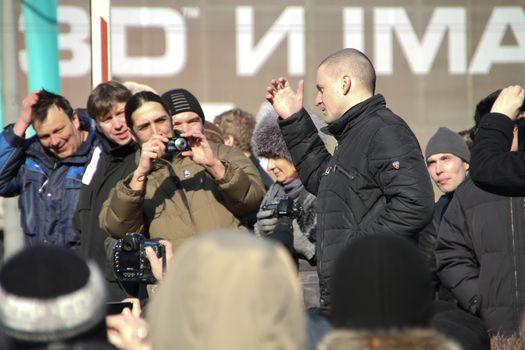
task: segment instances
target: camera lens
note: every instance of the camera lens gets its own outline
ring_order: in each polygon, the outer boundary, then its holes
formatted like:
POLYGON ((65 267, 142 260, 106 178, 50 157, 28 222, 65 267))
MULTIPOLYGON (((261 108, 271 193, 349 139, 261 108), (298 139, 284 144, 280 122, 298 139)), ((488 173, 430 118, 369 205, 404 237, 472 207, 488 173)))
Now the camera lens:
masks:
POLYGON ((140 248, 140 244, 139 239, 138 239, 132 236, 134 235, 128 235, 130 236, 125 236, 122 240, 122 250, 125 251, 136 251, 140 248))
POLYGON ((181 137, 180 137, 175 140, 175 146, 177 150, 182 151, 187 149, 188 148, 188 144, 186 139, 181 137))

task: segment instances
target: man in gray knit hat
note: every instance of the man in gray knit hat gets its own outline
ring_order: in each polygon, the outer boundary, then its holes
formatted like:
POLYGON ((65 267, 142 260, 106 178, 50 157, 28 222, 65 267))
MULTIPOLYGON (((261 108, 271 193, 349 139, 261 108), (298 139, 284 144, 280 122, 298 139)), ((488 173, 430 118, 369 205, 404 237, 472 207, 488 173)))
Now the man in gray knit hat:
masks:
POLYGON ((425 150, 425 155, 428 171, 433 181, 440 190, 444 193, 435 204, 433 219, 419 235, 419 247, 427 258, 433 277, 433 285, 440 299, 451 300, 451 295, 448 291, 441 287, 440 281, 436 273, 436 261, 434 253, 440 222, 453 196, 455 190, 464 180, 468 173, 470 157, 470 152, 467 145, 459 134, 445 127, 441 127, 437 131, 430 139, 425 150))
POLYGON ((470 161, 470 152, 466 144, 460 135, 445 127, 441 127, 431 138, 428 143, 425 152, 425 157, 429 173, 432 179, 439 189, 446 194, 454 191, 467 175, 470 161))

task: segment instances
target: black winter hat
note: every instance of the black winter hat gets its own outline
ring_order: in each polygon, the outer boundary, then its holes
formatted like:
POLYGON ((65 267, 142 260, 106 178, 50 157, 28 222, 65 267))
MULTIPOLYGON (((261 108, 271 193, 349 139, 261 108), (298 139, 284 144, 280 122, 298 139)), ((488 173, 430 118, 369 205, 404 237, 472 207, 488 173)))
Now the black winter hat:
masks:
POLYGON ((425 159, 432 155, 440 153, 449 153, 455 155, 463 160, 468 163, 470 162, 470 152, 467 145, 462 136, 446 127, 440 127, 434 135, 430 139, 427 144, 425 151, 425 159))
POLYGON ((377 234, 358 239, 345 248, 336 262, 331 283, 332 307, 332 320, 335 326, 358 330, 386 330, 423 327, 429 326, 433 310, 433 290, 431 282, 431 276, 424 258, 413 243, 406 239, 390 235, 377 234))
POLYGON ((24 250, 9 259, 0 271, 0 324, 5 334, 14 339, 26 342, 49 342, 70 339, 91 330, 102 322, 105 316, 106 294, 103 278, 97 266, 91 262, 87 263, 75 253, 60 247, 48 246, 36 246, 24 250))
POLYGON ((165 104, 169 108, 169 112, 171 116, 179 113, 191 111, 199 115, 203 125, 205 121, 205 116, 201 106, 198 100, 192 93, 187 90, 183 89, 173 89, 164 93, 161 97, 165 104))

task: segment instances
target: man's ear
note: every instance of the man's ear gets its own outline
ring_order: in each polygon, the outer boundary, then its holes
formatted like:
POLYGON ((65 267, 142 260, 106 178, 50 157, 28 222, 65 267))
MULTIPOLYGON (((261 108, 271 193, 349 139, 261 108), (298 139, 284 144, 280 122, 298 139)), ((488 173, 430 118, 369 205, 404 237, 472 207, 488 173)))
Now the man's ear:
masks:
POLYGON ((349 92, 351 88, 352 84, 351 78, 347 75, 343 75, 345 76, 341 77, 341 87, 343 95, 347 95, 349 92))
POLYGON ((224 144, 232 147, 235 146, 235 141, 233 136, 231 135, 229 135, 224 138, 224 144))
POLYGON ((77 130, 80 130, 80 122, 78 114, 75 112, 74 111, 71 120, 73 124, 77 130))

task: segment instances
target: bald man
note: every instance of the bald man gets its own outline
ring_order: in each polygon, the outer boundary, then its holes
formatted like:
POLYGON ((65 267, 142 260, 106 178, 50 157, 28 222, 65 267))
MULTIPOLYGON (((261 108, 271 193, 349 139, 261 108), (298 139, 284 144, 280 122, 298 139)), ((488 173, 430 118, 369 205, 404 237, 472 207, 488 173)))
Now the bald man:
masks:
POLYGON ((281 130, 301 178, 308 191, 317 196, 317 267, 320 279, 321 305, 324 309, 330 309, 329 288, 332 268, 336 259, 345 246, 356 238, 379 233, 385 233, 403 236, 417 242, 419 232, 431 219, 434 202, 433 192, 430 180, 418 141, 406 122, 387 108, 384 96, 375 93, 376 76, 374 68, 367 56, 355 49, 343 49, 327 57, 319 66, 317 72, 317 94, 315 102, 322 112, 322 117, 328 125, 326 129, 336 139, 338 144, 333 155, 329 153, 320 138, 310 116, 303 106, 303 80, 299 81, 296 91, 292 89, 288 80, 282 77, 271 81, 267 89, 267 98, 278 114, 281 130))

